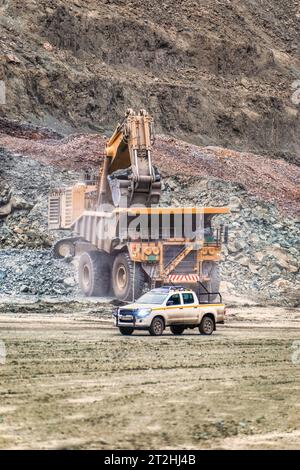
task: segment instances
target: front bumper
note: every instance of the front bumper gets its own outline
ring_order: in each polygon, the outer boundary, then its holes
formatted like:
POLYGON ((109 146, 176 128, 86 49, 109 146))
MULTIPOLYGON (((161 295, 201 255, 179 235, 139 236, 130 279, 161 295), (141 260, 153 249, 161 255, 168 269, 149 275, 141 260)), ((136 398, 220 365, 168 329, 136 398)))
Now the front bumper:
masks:
POLYGON ((117 327, 125 327, 137 329, 148 329, 151 324, 151 320, 147 317, 149 316, 140 318, 134 315, 130 316, 131 315, 125 315, 123 316, 117 313, 114 319, 114 325, 117 327))

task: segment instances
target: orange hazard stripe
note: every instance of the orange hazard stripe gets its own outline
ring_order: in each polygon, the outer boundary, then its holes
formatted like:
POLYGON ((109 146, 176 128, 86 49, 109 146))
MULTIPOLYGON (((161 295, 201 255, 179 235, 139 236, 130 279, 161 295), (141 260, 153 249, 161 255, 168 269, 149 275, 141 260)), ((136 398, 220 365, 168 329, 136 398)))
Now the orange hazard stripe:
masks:
POLYGON ((225 307, 225 304, 209 304, 193 305, 189 306, 180 304, 181 305, 165 307, 159 307, 153 308, 150 310, 166 310, 171 309, 182 308, 183 307, 184 309, 189 308, 199 308, 218 307, 225 307))

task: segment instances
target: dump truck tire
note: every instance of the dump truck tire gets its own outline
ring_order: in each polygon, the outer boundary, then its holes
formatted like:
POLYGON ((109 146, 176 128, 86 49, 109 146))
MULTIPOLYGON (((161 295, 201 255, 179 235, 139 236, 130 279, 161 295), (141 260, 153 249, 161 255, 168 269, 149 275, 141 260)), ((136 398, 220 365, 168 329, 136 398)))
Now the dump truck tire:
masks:
POLYGON ((119 300, 131 302, 141 296, 143 289, 145 281, 145 274, 140 264, 135 262, 135 266, 128 253, 126 252, 122 252, 116 256, 113 263, 112 272, 112 285, 114 294, 119 300))
MULTIPOLYGON (((203 272, 207 274, 210 278, 211 279, 207 282, 203 282, 204 285, 209 292, 219 292, 220 290, 220 275, 219 264, 214 262, 206 261, 203 264, 203 272)), ((210 296, 210 302, 219 301, 219 296, 216 294, 210 296)), ((207 301, 208 297, 207 295, 202 295, 201 294, 200 300, 201 301, 207 301)), ((206 292, 201 286, 200 289, 200 293, 205 294, 206 292)))
POLYGON ((88 297, 95 296, 108 296, 110 288, 110 268, 109 257, 103 253, 92 251, 91 252, 83 253, 80 258, 79 263, 79 282, 80 288, 83 294, 88 297))
POLYGON ((75 244, 74 239, 64 239, 56 242, 53 246, 51 250, 52 256, 56 259, 58 259, 71 258, 75 256, 75 244))

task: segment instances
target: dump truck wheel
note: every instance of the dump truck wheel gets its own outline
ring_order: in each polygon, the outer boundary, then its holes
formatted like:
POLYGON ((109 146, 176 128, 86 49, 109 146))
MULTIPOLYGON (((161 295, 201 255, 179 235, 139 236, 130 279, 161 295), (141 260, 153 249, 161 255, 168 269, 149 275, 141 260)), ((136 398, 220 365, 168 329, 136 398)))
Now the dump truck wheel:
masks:
POLYGON ((128 253, 124 252, 117 255, 114 261, 112 271, 112 282, 113 290, 115 295, 119 300, 126 301, 132 301, 138 298, 142 293, 145 281, 145 275, 140 264, 136 262, 135 267, 128 253))
POLYGON ((79 263, 79 283, 82 293, 86 296, 107 296, 110 288, 110 266, 108 257, 103 253, 92 251, 91 252, 83 253, 80 258, 79 263))
POLYGON ((53 246, 51 252, 52 250, 52 256, 56 259, 61 259, 65 258, 74 257, 75 255, 75 249, 74 240, 72 239, 64 239, 56 242, 53 246))
POLYGON ((206 335, 211 335, 213 332, 215 328, 214 322, 212 318, 209 316, 205 315, 202 319, 200 324, 199 326, 199 330, 201 334, 206 335))
POLYGON ((159 317, 154 317, 154 318, 149 329, 149 332, 151 336, 161 336, 163 333, 165 327, 163 319, 159 317))
MULTIPOLYGON (((203 264, 202 271, 203 269, 204 274, 210 277, 210 280, 207 282, 203 282, 204 286, 206 287, 209 292, 219 292, 220 288, 220 275, 219 264, 214 262, 206 261, 203 264)), ((210 302, 214 302, 215 300, 219 300, 219 296, 215 294, 210 296, 210 302)), ((201 295, 200 299, 198 300, 206 302, 208 300, 208 296, 207 295, 201 295)), ((205 294, 206 292, 201 286, 200 288, 200 292, 201 294, 205 294)))
POLYGON ((185 328, 181 326, 177 325, 174 325, 170 327, 171 332, 175 335, 181 335, 184 331, 185 328))
POLYGON ((134 330, 133 328, 125 327, 119 327, 119 330, 122 335, 132 335, 132 334, 134 330))

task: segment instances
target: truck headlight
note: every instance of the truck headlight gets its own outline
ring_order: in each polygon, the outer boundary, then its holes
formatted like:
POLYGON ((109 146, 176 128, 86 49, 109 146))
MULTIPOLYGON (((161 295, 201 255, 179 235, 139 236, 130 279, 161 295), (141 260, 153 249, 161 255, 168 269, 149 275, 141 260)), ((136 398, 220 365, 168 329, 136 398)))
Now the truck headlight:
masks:
POLYGON ((137 313, 137 317, 139 318, 143 318, 150 314, 151 313, 151 309, 143 308, 145 309, 138 309, 137 313))

